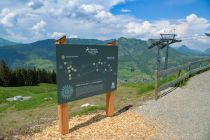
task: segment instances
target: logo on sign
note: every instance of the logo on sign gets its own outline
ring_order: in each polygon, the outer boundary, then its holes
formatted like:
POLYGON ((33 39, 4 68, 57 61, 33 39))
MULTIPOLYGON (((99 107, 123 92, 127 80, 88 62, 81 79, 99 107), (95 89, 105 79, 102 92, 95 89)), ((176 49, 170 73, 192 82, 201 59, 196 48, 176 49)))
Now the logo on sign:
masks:
POLYGON ((112 82, 111 87, 111 89, 114 89, 116 87, 114 82, 112 82))
POLYGON ((92 55, 97 55, 98 53, 98 49, 94 48, 88 48, 87 46, 86 51, 86 52, 92 55))
POLYGON ((63 99, 68 100, 70 99, 73 94, 73 87, 69 85, 66 85, 62 87, 61 91, 61 95, 63 99))

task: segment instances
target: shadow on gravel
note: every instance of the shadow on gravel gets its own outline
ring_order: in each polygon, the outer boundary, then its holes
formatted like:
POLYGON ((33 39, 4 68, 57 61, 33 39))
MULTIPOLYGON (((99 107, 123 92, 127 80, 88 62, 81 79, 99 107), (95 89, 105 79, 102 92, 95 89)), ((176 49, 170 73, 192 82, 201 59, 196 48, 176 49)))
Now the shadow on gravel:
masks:
POLYGON ((83 127, 85 127, 89 125, 100 121, 105 118, 107 117, 104 115, 99 114, 93 117, 87 121, 83 123, 77 125, 70 129, 69 128, 69 132, 72 132, 77 130, 83 127))
POLYGON ((160 94, 158 98, 159 98, 163 97, 170 93, 176 89, 178 88, 176 87, 174 87, 169 90, 165 92, 164 91, 161 95, 160 94))
MULTIPOLYGON (((70 129, 69 128, 69 132, 72 132, 77 130, 83 127, 85 127, 89 125, 100 121, 105 118, 106 118, 106 115, 103 115, 99 114, 92 117, 92 118, 87 121, 77 125, 70 129)), ((116 116, 120 115, 120 114, 125 112, 131 108, 132 106, 133 108, 133 105, 129 105, 127 106, 126 106, 116 112, 113 116, 113 117, 116 116)))

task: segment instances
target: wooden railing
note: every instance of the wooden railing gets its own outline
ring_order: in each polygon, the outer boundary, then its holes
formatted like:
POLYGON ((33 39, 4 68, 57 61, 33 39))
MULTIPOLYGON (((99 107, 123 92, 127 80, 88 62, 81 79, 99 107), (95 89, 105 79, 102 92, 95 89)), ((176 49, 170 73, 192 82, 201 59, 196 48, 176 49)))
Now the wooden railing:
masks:
POLYGON ((159 95, 159 92, 168 88, 171 87, 175 86, 178 82, 179 83, 187 78, 188 78, 193 74, 197 73, 210 68, 210 58, 206 59, 203 59, 198 61, 187 63, 187 64, 165 70, 159 71, 156 70, 155 73, 155 99, 158 99, 159 95), (162 85, 159 84, 161 79, 168 76, 177 74, 178 73, 177 79, 174 80, 169 82, 162 85), (183 74, 181 73, 184 72, 183 74))

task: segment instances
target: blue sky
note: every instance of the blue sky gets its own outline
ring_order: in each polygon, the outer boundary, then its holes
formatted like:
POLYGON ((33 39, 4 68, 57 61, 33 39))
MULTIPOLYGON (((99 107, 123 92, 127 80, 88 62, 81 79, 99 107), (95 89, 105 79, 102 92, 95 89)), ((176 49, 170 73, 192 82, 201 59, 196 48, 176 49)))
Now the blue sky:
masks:
MULTIPOLYGON (((11 0, 13 1, 5 0, 0 0, 0 37, 3 38, 14 41, 26 43, 49 38, 57 38, 65 34, 67 37, 74 38, 78 37, 81 38, 87 38, 106 39, 124 37, 134 38, 133 37, 146 40, 150 38, 159 38, 159 33, 166 33, 175 32, 181 38, 191 35, 195 36, 210 31, 210 0, 11 0)), ((181 43, 195 49, 204 50, 210 47, 210 39, 199 39, 184 41, 181 43)))
POLYGON ((170 19, 179 19, 187 16, 193 13, 196 13, 196 15, 209 19, 210 19, 210 1, 208 0, 131 0, 126 3, 122 3, 113 7, 110 11, 114 14, 123 14, 122 9, 126 9, 130 10, 127 13, 127 14, 135 16, 135 17, 140 19, 149 20, 170 19))

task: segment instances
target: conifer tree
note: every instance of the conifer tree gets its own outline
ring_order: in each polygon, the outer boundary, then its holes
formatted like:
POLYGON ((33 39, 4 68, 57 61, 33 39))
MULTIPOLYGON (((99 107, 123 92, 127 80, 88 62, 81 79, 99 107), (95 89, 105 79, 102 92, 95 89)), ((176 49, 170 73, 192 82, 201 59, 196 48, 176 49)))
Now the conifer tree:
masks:
POLYGON ((10 70, 6 63, 2 60, 0 60, 0 77, 2 84, 2 86, 10 86, 10 79, 11 81, 10 77, 11 78, 10 74, 10 70))

